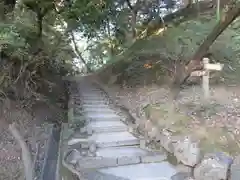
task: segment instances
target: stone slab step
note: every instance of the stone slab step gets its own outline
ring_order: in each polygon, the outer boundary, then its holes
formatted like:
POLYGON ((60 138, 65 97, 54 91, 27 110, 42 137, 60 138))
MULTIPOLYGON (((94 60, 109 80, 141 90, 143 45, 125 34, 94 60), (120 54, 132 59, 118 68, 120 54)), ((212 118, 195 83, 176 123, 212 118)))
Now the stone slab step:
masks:
POLYGON ((96 121, 106 121, 104 120, 108 121, 111 120, 109 121, 114 120, 119 120, 120 122, 121 118, 119 115, 111 113, 106 113, 106 114, 94 112, 95 113, 85 113, 85 116, 88 118, 92 119, 96 121))
POLYGON ((160 162, 166 160, 167 157, 165 153, 156 152, 152 152, 144 149, 142 149, 137 146, 123 146, 119 147, 115 147, 101 148, 97 150, 96 155, 101 157, 110 158, 118 158, 118 165, 135 164, 137 163, 135 162, 147 163, 160 162))
POLYGON ((90 104, 103 103, 103 104, 109 102, 104 99, 93 100, 91 99, 82 99, 82 102, 90 104))
POLYGON ((96 101, 104 101, 104 102, 108 100, 109 99, 102 97, 97 97, 99 96, 95 97, 86 97, 74 98, 74 101, 77 102, 81 102, 96 101))
POLYGON ((74 111, 79 113, 83 113, 83 109, 85 113, 105 113, 103 114, 110 113, 115 114, 115 111, 114 110, 109 108, 108 106, 106 107, 107 106, 101 107, 85 107, 84 109, 80 106, 75 106, 74 111))
POLYGON ((139 145, 140 145, 140 140, 134 136, 130 133, 126 131, 124 132, 115 132, 99 133, 95 133, 88 139, 91 141, 95 142, 97 145, 97 147, 102 147, 100 148, 107 147, 126 146, 139 145))
POLYGON ((80 175, 79 180, 80 178, 80 177, 86 180, 129 180, 124 178, 114 176, 107 174, 102 173, 98 171, 87 171, 85 172, 84 172, 80 175))
POLYGON ((80 91, 88 92, 101 91, 100 89, 92 86, 88 86, 88 85, 84 87, 82 87, 81 86, 80 91))
POLYGON ((97 90, 95 91, 80 91, 79 94, 83 96, 100 96, 104 93, 101 91, 97 90))
POLYGON ((86 101, 107 101, 107 99, 103 97, 92 97, 88 96, 90 97, 82 97, 81 100, 86 101))
POLYGON ((87 126, 90 130, 88 131, 92 131, 91 130, 96 133, 107 132, 116 132, 127 131, 128 129, 127 124, 126 126, 123 122, 119 121, 92 121, 94 122, 90 122, 87 126))
POLYGON ((84 104, 81 106, 85 109, 86 108, 93 108, 100 109, 105 108, 109 108, 109 105, 105 104, 84 104))
POLYGON ((82 111, 74 111, 74 115, 73 119, 75 119, 77 121, 81 121, 83 120, 95 122, 96 121, 103 122, 101 121, 106 121, 110 122, 115 121, 121 121, 121 117, 116 115, 117 116, 105 116, 107 117, 99 116, 101 117, 96 116, 92 116, 84 115, 82 111))
POLYGON ((106 148, 100 149, 96 152, 96 156, 82 156, 80 151, 79 151, 75 149, 68 152, 65 158, 66 162, 72 165, 76 165, 77 167, 78 168, 83 170, 86 169, 93 169, 100 168, 113 167, 127 165, 134 164, 160 162, 166 160, 166 156, 165 154, 155 153, 148 151, 143 150, 137 147, 117 147, 115 148, 106 148))
POLYGON ((93 112, 100 113, 100 112, 103 113, 114 113, 116 112, 112 109, 108 108, 97 108, 87 107, 84 109, 86 113, 95 113, 93 112))
POLYGON ((85 104, 88 105, 105 105, 110 103, 106 101, 95 101, 89 100, 91 101, 85 100, 84 99, 81 103, 85 105, 85 104))
POLYGON ((81 95, 81 98, 84 99, 107 99, 102 95, 96 94, 88 95, 85 94, 81 95))
POLYGON ((122 132, 109 132, 95 133, 95 132, 92 134, 81 134, 79 130, 79 132, 75 132, 75 134, 68 139, 68 145, 72 146, 73 145, 75 146, 80 143, 87 143, 87 142, 96 144, 96 147, 99 148, 113 147, 124 146, 139 146, 141 141, 130 133, 126 131, 122 132))
POLYGON ((171 177, 177 173, 177 171, 174 167, 174 166, 169 163, 165 161, 160 163, 154 163, 140 164, 121 166, 117 167, 105 168, 99 170, 99 172, 106 174, 109 174, 110 176, 114 176, 129 180, 171 180, 171 177))

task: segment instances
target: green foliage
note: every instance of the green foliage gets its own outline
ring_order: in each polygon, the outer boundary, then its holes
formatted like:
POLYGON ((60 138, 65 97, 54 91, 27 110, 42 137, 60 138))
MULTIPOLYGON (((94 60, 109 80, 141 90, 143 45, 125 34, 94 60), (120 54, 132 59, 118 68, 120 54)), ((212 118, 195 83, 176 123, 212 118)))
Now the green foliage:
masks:
POLYGON ((89 37, 88 38, 97 36, 97 33, 104 28, 104 26, 107 22, 108 17, 109 19, 109 12, 113 3, 113 1, 109 0, 93 0, 95 1, 87 0, 76 0, 70 5, 69 6, 62 14, 64 18, 68 23, 68 27, 71 31, 73 29, 77 29, 85 34, 83 35, 87 37, 89 37))
MULTIPOLYGON (((140 77, 140 74, 150 74, 150 72, 158 71, 162 71, 160 65, 159 69, 144 70, 143 65, 149 61, 155 63, 159 61, 163 62, 162 67, 165 68, 176 60, 188 61, 192 57, 194 53, 207 36, 212 30, 216 23, 216 18, 208 15, 207 16, 203 16, 196 20, 187 21, 177 26, 168 26, 167 30, 162 34, 160 35, 138 40, 135 43, 113 59, 108 66, 114 66, 120 68, 114 68, 113 74, 124 73, 133 78, 136 76, 140 77)), ((215 42, 211 47, 209 52, 213 54, 213 61, 226 64, 223 71, 226 82, 230 82, 230 79, 237 83, 240 76, 240 63, 237 61, 240 57, 240 50, 239 39, 240 35, 238 30, 239 24, 239 20, 236 20, 215 42)))
POLYGON ((1 49, 5 47, 10 47, 21 48, 25 46, 25 39, 21 37, 15 25, 13 24, 8 24, 0 23, 0 45, 1 49))
MULTIPOLYGON (((24 4, 18 4, 14 10, 15 16, 8 20, 0 23, 0 50, 1 54, 0 63, 1 70, 0 71, 0 92, 14 92, 15 97, 27 99, 40 96, 38 91, 44 87, 50 87, 54 82, 54 76, 63 76, 74 72, 74 66, 73 59, 75 55, 70 44, 70 40, 66 33, 57 28, 61 23, 60 16, 52 9, 49 10, 42 22, 42 33, 41 37, 38 36, 39 24, 37 15, 27 6, 25 0, 24 4)), ((43 2, 38 2, 38 8, 44 6, 43 2)))

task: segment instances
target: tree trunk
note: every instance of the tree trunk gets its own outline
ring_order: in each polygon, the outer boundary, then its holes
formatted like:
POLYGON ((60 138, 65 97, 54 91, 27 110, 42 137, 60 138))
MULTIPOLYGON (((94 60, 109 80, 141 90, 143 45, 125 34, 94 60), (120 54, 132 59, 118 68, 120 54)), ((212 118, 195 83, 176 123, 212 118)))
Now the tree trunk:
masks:
POLYGON ((237 5, 232 5, 228 12, 224 15, 223 15, 221 19, 216 25, 212 31, 207 37, 197 50, 191 60, 187 63, 187 67, 188 75, 195 69, 201 68, 196 66, 201 66, 201 63, 200 63, 203 57, 207 54, 210 47, 219 36, 240 14, 240 3, 235 4, 237 5))
POLYGON ((212 31, 207 37, 205 40, 200 46, 194 55, 192 59, 200 61, 202 57, 206 54, 210 47, 221 33, 237 18, 240 14, 240 3, 238 3, 239 5, 229 10, 221 19, 217 24, 212 31))
POLYGON ((134 39, 136 36, 136 25, 137 15, 139 8, 140 1, 138 0, 136 2, 134 6, 130 3, 130 0, 126 0, 126 2, 128 6, 131 11, 131 16, 132 14, 131 21, 132 35, 134 39))
POLYGON ((137 11, 133 10, 135 11, 132 11, 132 17, 131 21, 132 31, 132 35, 134 39, 136 36, 136 25, 137 11))
MULTIPOLYGON (((155 24, 153 28, 152 26, 152 29, 159 29, 165 26, 174 22, 174 23, 179 24, 185 21, 196 18, 196 15, 197 17, 199 13, 205 13, 214 9, 216 5, 216 2, 212 1, 201 1, 197 3, 192 3, 192 0, 185 0, 188 2, 185 2, 186 6, 185 7, 178 10, 165 16, 156 23, 153 24, 155 24)), ((222 0, 221 3, 221 7, 222 7, 229 1, 227 0, 222 0)), ((142 23, 144 24, 148 23, 146 22, 142 23)), ((149 25, 151 22, 150 20, 149 25)))
POLYGON ((91 68, 88 66, 81 53, 78 49, 74 36, 73 32, 70 32, 72 39, 75 51, 82 62, 86 67, 88 72, 92 72, 91 68))
POLYGON ((16 0, 1 0, 0 3, 0 21, 2 21, 6 20, 6 18, 8 14, 8 13, 12 13, 14 11, 16 3, 16 0))
POLYGON ((190 77, 191 73, 192 72, 196 70, 202 69, 202 65, 201 61, 203 57, 207 54, 210 47, 219 36, 240 14, 240 2, 236 3, 236 2, 232 0, 230 4, 228 5, 229 9, 225 15, 222 15, 221 19, 216 25, 212 31, 203 42, 197 50, 190 61, 188 61, 185 67, 185 71, 184 76, 181 77, 181 80, 177 80, 179 81, 173 83, 179 87, 186 83, 187 79, 190 77))

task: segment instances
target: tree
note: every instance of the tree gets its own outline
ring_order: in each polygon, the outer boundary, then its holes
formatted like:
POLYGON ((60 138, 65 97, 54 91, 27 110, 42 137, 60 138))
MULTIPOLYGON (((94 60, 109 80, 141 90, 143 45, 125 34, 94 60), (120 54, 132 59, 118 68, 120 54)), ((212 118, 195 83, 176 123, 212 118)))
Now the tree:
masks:
POLYGON ((87 63, 83 57, 81 52, 79 50, 73 33, 74 32, 70 32, 71 38, 72 36, 72 41, 74 46, 75 52, 76 52, 79 59, 80 59, 87 69, 88 72, 92 72, 91 68, 89 67, 87 63))
POLYGON ((195 71, 193 70, 201 69, 202 67, 201 61, 203 57, 207 54, 210 47, 214 42, 229 25, 240 15, 240 2, 235 2, 237 1, 233 0, 228 4, 228 8, 227 12, 223 15, 222 14, 221 20, 217 22, 217 23, 210 34, 209 34, 194 54, 191 60, 187 62, 186 67, 186 72, 179 82, 179 85, 183 85, 187 80, 190 76, 191 72, 195 71))
POLYGON ((1 0, 0 3, 0 20, 6 20, 6 17, 8 14, 13 12, 15 8, 16 2, 16 0, 1 0))

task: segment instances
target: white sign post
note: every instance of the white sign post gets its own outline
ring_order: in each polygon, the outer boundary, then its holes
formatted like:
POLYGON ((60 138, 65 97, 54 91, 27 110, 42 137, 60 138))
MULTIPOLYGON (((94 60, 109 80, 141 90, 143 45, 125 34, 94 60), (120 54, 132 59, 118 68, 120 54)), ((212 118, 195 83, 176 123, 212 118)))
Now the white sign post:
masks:
POLYGON ((206 73, 202 76, 202 86, 204 94, 204 98, 207 100, 208 100, 210 95, 209 88, 209 70, 207 68, 208 62, 209 64, 209 60, 208 58, 204 58, 203 61, 203 66, 206 73))
POLYGON ((219 63, 214 64, 210 64, 208 58, 203 58, 203 70, 201 71, 195 71, 191 73, 191 76, 202 76, 202 86, 205 100, 208 100, 210 95, 209 86, 209 77, 210 71, 221 71, 223 69, 224 65, 219 63))

